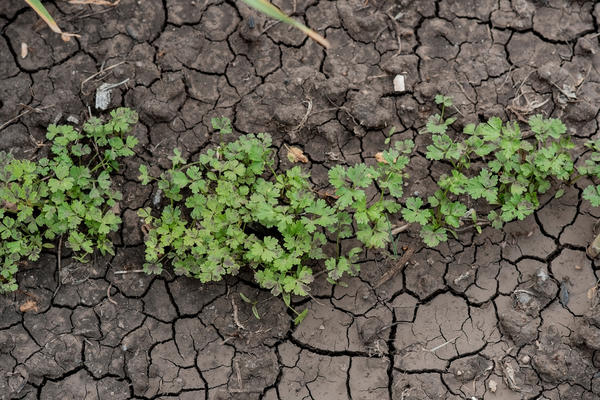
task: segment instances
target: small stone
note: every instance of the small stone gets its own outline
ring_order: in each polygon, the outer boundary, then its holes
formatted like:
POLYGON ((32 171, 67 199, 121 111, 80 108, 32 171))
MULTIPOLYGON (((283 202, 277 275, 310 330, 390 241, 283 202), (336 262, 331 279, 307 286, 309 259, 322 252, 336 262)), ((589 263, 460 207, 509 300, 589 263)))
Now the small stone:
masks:
POLYGON ((527 305, 532 299, 532 298, 529 294, 519 292, 516 297, 519 303, 523 305, 527 305))
POLYGON ((95 108, 101 110, 106 110, 110 104, 111 96, 111 91, 110 93, 111 84, 104 83, 96 90, 95 108))
POLYGON ((491 392, 494 393, 496 392, 497 388, 497 384, 494 380, 490 380, 488 383, 488 386, 491 392))
POLYGON ((325 330, 324 324, 323 326, 322 323, 319 327, 320 330, 325 330))
POLYGON ((580 270, 583 268, 579 265, 575 265, 574 269, 575 268, 576 270, 580 270))
POLYGON ((395 92, 404 92, 405 90, 405 79, 404 75, 396 75, 393 81, 394 89, 395 92))
POLYGON ((526 355, 524 355, 521 359, 521 360, 524 364, 528 364, 530 361, 530 356, 526 355))
POLYGON ((536 273, 537 277, 540 282, 545 282, 548 278, 549 277, 547 272, 542 268, 539 268, 536 273))

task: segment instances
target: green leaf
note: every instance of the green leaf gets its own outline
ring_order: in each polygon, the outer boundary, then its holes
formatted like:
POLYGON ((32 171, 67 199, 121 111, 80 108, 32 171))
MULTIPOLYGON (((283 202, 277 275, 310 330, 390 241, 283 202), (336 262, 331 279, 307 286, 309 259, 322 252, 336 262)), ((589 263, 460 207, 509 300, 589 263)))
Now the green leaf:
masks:
POLYGON ((472 198, 475 199, 484 198, 488 203, 493 204, 497 203, 498 197, 498 190, 496 186, 498 182, 498 177, 490 172, 488 169, 482 169, 479 174, 479 176, 469 179, 467 183, 467 191, 472 198))
POLYGON ((127 136, 125 146, 131 149, 133 149, 139 142, 139 141, 136 137, 132 136, 127 136))
POLYGON ((138 179, 141 181, 142 185, 148 185, 151 179, 152 179, 149 174, 148 171, 147 166, 143 164, 142 163, 139 167, 140 176, 139 174, 138 179))
POLYGON ((465 214, 467 209, 465 205, 459 202, 444 202, 440 209, 441 213, 445 216, 445 222, 449 225, 455 228, 460 227, 460 220, 465 214))
POLYGON ((399 200, 403 195, 403 186, 404 182, 402 174, 391 174, 387 181, 381 182, 380 183, 381 188, 388 189, 390 196, 394 197, 399 200))
POLYGON ((422 225, 427 225, 431 217, 431 210, 423 210, 419 209, 424 205, 422 199, 417 197, 411 197, 406 199, 406 207, 402 209, 401 213, 404 219, 409 223, 416 222, 422 225))
POLYGON ((336 188, 339 188, 345 185, 346 171, 342 166, 338 165, 336 165, 336 166, 328 171, 329 180, 330 184, 336 188))
POLYGON ((104 190, 108 190, 110 188, 111 184, 110 176, 108 172, 104 171, 103 171, 98 175, 97 180, 97 182, 100 189, 104 190))
POLYGON ((588 201, 589 201, 592 206, 596 207, 600 206, 600 185, 589 185, 584 189, 583 194, 583 198, 588 201))
POLYGON ((355 195, 359 193, 356 190, 344 187, 342 187, 336 190, 336 196, 338 196, 336 203, 338 209, 343 210, 345 209, 354 203, 355 195))
POLYGON ((372 182, 375 177, 376 179, 378 175, 376 170, 361 163, 354 166, 348 168, 346 174, 348 178, 352 183, 354 187, 360 188, 364 188, 369 186, 372 182))
POLYGON ((444 159, 445 154, 443 151, 432 145, 428 145, 427 148, 426 158, 430 160, 434 160, 438 161, 444 159))
POLYGON ((256 304, 253 304, 252 307, 252 311, 256 319, 260 320, 261 319, 259 314, 258 311, 256 304))
POLYGON ((446 130, 447 130, 448 126, 445 122, 440 123, 441 116, 437 114, 436 115, 429 117, 429 118, 426 124, 426 130, 431 133, 436 134, 445 134, 446 130))
POLYGON ((437 94, 434 99, 436 104, 442 104, 446 107, 448 107, 452 106, 453 102, 451 97, 442 95, 443 94, 437 94))
POLYGON ((112 120, 112 128, 115 132, 120 133, 126 133, 130 131, 133 124, 137 123, 138 119, 138 114, 133 110, 123 107, 121 107, 114 110, 110 113, 112 120))
POLYGON ((70 164, 60 162, 55 168, 54 171, 57 178, 57 179, 61 180, 66 178, 69 174, 70 164))
POLYGON ((173 171, 171 174, 172 183, 179 189, 185 188, 189 182, 189 181, 185 173, 181 171, 173 171))
MULTIPOLYGON (((308 309, 309 308, 305 309, 300 313, 298 314, 294 320, 294 325, 298 326, 305 318, 307 316, 308 312, 308 309)), ((248 0, 243 0, 246 1, 248 0)))
POLYGON ((486 141, 490 142, 494 142, 500 138, 502 127, 502 120, 497 117, 491 117, 487 122, 483 124, 479 124, 476 129, 476 134, 486 141))
POLYGON ((184 165, 187 161, 181 157, 181 151, 177 148, 176 147, 173 151, 174 155, 169 157, 172 163, 172 168, 175 168, 180 165, 184 165))
POLYGON ((435 247, 442 242, 447 241, 447 232, 445 228, 435 228, 430 225, 426 225, 428 226, 423 226, 421 230, 420 235, 427 246, 431 247, 435 247))
POLYGON ((245 295, 243 294, 245 293, 240 292, 239 294, 243 301, 249 304, 253 304, 253 302, 245 295))
POLYGON ((491 224, 495 229, 502 229, 504 222, 501 217, 496 211, 492 210, 488 215, 487 217, 491 224))
POLYGON ((232 133, 232 128, 230 119, 226 117, 214 117, 212 118, 211 119, 211 123, 214 130, 218 130, 221 135, 228 134, 232 133))

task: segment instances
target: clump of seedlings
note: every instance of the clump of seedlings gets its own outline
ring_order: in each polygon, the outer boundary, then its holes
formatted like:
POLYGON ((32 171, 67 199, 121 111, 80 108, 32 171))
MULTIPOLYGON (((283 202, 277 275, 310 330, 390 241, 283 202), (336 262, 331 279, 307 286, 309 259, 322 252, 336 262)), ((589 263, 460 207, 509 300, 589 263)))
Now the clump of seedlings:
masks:
POLYGON ((120 108, 110 112, 111 119, 104 124, 99 118, 92 118, 84 125, 82 133, 67 125, 49 125, 46 137, 50 142, 50 156, 35 161, 15 159, 11 154, 0 151, 0 292, 15 291, 17 287, 15 276, 21 263, 38 259, 43 248, 55 248, 56 242, 63 243, 74 252, 74 257, 84 263, 96 249, 103 253, 114 254, 110 233, 119 230, 121 220, 115 208, 122 195, 112 184, 111 174, 119 168, 118 158, 134 155, 133 149, 138 142, 134 136, 128 135, 137 120, 137 114, 128 108, 120 108))
MULTIPOLYGON (((150 208, 140 209, 139 214, 150 228, 147 235, 144 270, 150 273, 160 273, 166 261, 170 261, 176 273, 194 277, 204 282, 221 280, 223 276, 236 274, 243 266, 250 266, 260 286, 270 290, 275 295, 282 294, 289 305, 289 294, 306 295, 313 278, 312 264, 317 260, 324 260, 329 281, 336 282, 345 275, 355 275, 359 269, 355 263, 363 248, 358 246, 342 253, 341 241, 354 235, 365 248, 384 248, 390 239, 390 215, 400 210, 405 167, 410 159, 406 156, 413 148, 412 141, 399 141, 389 150, 382 153, 383 160, 375 166, 360 164, 349 167, 337 166, 329 171, 329 181, 335 189, 334 200, 322 198, 313 190, 309 180, 310 175, 297 166, 280 173, 273 170, 275 150, 268 133, 241 135, 237 140, 204 151, 194 162, 186 162, 177 149, 171 157, 171 168, 157 177, 150 176, 145 165, 140 166, 140 178, 143 185, 155 181, 169 203, 155 216, 150 208), (380 190, 375 201, 370 202, 368 192, 375 189, 376 181, 380 190), (327 254, 328 237, 334 242, 334 254, 327 254)), ((213 119, 213 125, 222 136, 232 132, 228 119, 213 119)))

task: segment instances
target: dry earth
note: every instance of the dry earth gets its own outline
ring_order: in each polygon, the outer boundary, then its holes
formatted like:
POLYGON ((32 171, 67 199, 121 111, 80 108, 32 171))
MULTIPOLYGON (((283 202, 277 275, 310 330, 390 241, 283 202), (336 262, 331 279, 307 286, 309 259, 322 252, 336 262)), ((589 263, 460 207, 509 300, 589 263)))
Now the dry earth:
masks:
MULTIPOLYGON (((568 190, 560 200, 545 199, 541 209, 523 222, 509 224, 504 231, 464 232, 460 239, 434 249, 421 249, 414 231, 399 235, 400 244, 418 250, 404 270, 377 288, 376 283, 395 262, 381 253, 364 254, 361 275, 336 288, 317 280, 310 299, 296 299, 295 307, 311 309, 305 321, 297 328, 282 302, 256 287, 249 274, 208 285, 166 273, 158 277, 116 272, 139 269, 144 248, 135 209, 151 203, 151 192, 137 185, 137 166, 144 161, 164 167, 173 148, 180 147, 189 158, 211 143, 209 125, 211 116, 231 116, 237 132, 269 131, 284 155, 283 143, 304 149, 317 186, 325 184, 327 168, 339 163, 373 162, 391 125, 420 146, 413 156, 408 193, 429 194, 442 169, 424 159, 422 151, 428 139, 416 133, 434 109, 432 97, 439 92, 453 96, 460 125, 495 115, 518 121, 535 112, 562 118, 578 144, 597 133, 600 120, 600 3, 592 1, 543 0, 338 1, 312 0, 275 1, 287 12, 308 23, 333 43, 327 52, 295 30, 266 20, 235 1, 183 0, 123 0, 115 7, 70 5, 65 1, 46 2, 61 26, 82 36, 66 43, 43 26, 22 1, 0 1, 0 124, 31 110, 0 130, 0 147, 29 158, 43 151, 44 128, 51 122, 82 121, 94 110, 94 93, 99 84, 128 81, 112 91, 111 108, 123 105, 138 109, 142 120, 135 132, 141 143, 117 180, 124 195, 117 256, 82 266, 65 256, 59 278, 55 253, 19 272, 20 292, 0 297, 0 399, 362 399, 600 399, 600 310, 587 295, 598 279, 599 263, 586 257, 585 250, 600 212, 580 201, 581 185, 568 190), (258 301, 261 320, 254 319, 250 306, 240 300, 239 291, 258 301), (393 92, 393 75, 405 74, 406 92, 393 92), (35 300, 38 310, 18 311, 27 300, 35 300), (21 43, 28 44, 28 56, 21 58, 21 43)), ((284 156, 278 168, 290 166, 284 156)))

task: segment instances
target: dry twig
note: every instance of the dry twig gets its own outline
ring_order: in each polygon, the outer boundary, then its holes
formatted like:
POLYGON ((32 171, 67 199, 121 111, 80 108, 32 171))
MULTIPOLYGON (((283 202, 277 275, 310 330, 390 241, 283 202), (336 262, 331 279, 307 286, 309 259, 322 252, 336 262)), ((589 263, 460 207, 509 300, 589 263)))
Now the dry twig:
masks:
POLYGON ((142 269, 139 269, 135 270, 129 270, 115 271, 114 274, 116 275, 120 275, 132 273, 142 273, 145 271, 142 269))
POLYGON ((50 105, 42 107, 35 108, 24 104, 19 104, 23 107, 27 108, 27 110, 19 114, 15 117, 7 121, 1 125, 0 126, 0 131, 20 118, 32 112, 40 112, 43 110, 54 106, 55 105, 50 105))
POLYGON ((112 283, 110 283, 108 288, 107 289, 107 295, 108 301, 114 304, 114 305, 118 305, 118 303, 114 300, 111 298, 110 291, 112 287, 112 283))
POLYGON ((112 7, 117 6, 120 2, 121 0, 108 1, 106 0, 69 0, 70 5, 71 4, 78 5, 103 5, 112 7))
POLYGON ((127 61, 122 61, 118 63, 113 65, 106 68, 105 69, 103 65, 99 71, 93 74, 81 82, 80 87, 80 91, 85 94, 86 94, 83 89, 84 85, 92 79, 101 74, 113 69, 114 68, 123 64, 127 63, 127 61))
POLYGON ((232 297, 231 301, 233 309, 233 318, 236 325, 239 329, 243 330, 247 329, 241 323, 239 320, 238 313, 238 308, 236 304, 234 299, 232 297))
POLYGON ((393 277, 396 273, 400 271, 413 255, 415 251, 414 247, 409 247, 404 253, 398 262, 384 274, 380 280, 376 284, 373 288, 377 289, 393 277))
POLYGON ((307 109, 305 114, 300 122, 298 126, 291 130, 290 133, 292 135, 298 132, 303 128, 307 121, 311 112, 312 112, 313 104, 312 99, 308 98, 307 100, 302 103, 307 104, 307 109))
POLYGON ((432 352, 432 353, 453 342, 461 336, 456 336, 456 337, 441 344, 431 349, 424 349, 425 351, 432 352))
POLYGON ((401 37, 400 26, 396 17, 396 16, 391 15, 389 12, 385 14, 392 20, 392 21, 394 28, 395 36, 396 34, 397 46, 398 48, 396 54, 401 54, 402 50, 402 44, 401 37))
POLYGON ((62 255, 61 251, 62 245, 62 234, 59 238, 58 248, 57 253, 57 260, 58 278, 58 282, 57 287, 54 292, 52 298, 54 298, 59 289, 60 289, 62 281, 61 276, 61 261, 62 255))
POLYGON ((396 227, 391 230, 391 234, 394 235, 398 234, 405 231, 409 228, 411 224, 409 223, 396 227))

